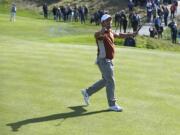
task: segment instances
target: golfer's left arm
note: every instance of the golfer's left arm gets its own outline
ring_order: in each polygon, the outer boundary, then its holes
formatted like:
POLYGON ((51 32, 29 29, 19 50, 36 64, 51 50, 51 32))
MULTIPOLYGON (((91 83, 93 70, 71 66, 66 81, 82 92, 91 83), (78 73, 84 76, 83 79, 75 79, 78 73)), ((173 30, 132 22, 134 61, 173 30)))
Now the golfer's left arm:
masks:
POLYGON ((120 34, 114 33, 114 37, 117 38, 121 38, 134 37, 138 34, 136 33, 118 33, 120 34))

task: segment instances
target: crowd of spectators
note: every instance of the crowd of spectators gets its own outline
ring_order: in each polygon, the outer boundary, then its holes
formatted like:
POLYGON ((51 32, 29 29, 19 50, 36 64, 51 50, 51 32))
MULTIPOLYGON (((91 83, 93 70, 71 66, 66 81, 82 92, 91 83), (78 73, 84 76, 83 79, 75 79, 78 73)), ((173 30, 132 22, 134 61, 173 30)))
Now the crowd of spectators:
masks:
MULTIPOLYGON (((177 25, 174 20, 175 19, 177 10, 178 2, 177 0, 129 0, 127 7, 128 7, 128 12, 124 11, 126 10, 121 10, 115 13, 114 21, 116 29, 120 30, 120 32, 122 32, 127 33, 127 29, 132 29, 134 33, 135 32, 139 29, 138 28, 141 24, 141 15, 137 13, 134 9, 137 6, 141 6, 145 8, 146 14, 145 19, 146 17, 146 23, 150 23, 148 24, 152 27, 149 28, 150 37, 155 37, 162 38, 164 27, 168 26, 171 30, 172 40, 175 44, 175 40, 173 40, 176 36, 174 35, 177 35, 177 25)), ((80 22, 81 24, 85 24, 87 20, 89 20, 91 24, 99 25, 100 23, 101 17, 105 14, 109 12, 105 10, 98 10, 95 12, 90 14, 89 11, 88 7, 84 5, 82 6, 76 6, 78 5, 73 6, 69 5, 63 6, 54 6, 49 12, 48 5, 44 2, 43 9, 44 18, 49 18, 49 13, 51 12, 55 21, 73 22, 80 22)))
MULTIPOLYGON (((87 7, 88 6, 83 5, 85 6, 73 6, 73 7, 69 5, 65 6, 54 6, 51 11, 52 11, 53 17, 54 20, 58 21, 62 21, 66 22, 69 21, 73 21, 78 22, 79 20, 82 24, 85 23, 88 18, 88 15, 89 11, 87 7)), ((48 18, 48 13, 49 13, 47 4, 45 3, 43 6, 43 8, 44 18, 48 18)))
POLYGON ((158 38, 162 38, 162 34, 164 30, 164 27, 169 26, 170 30, 171 28, 171 32, 172 42, 175 43, 176 43, 174 39, 177 38, 177 25, 174 20, 176 15, 178 3, 178 1, 176 0, 171 1, 171 4, 168 9, 168 7, 167 3, 169 2, 167 1, 162 2, 164 3, 160 3, 160 1, 152 0, 147 0, 146 6, 147 16, 147 22, 154 24, 149 28, 150 36, 151 37, 155 37, 157 34, 158 38))

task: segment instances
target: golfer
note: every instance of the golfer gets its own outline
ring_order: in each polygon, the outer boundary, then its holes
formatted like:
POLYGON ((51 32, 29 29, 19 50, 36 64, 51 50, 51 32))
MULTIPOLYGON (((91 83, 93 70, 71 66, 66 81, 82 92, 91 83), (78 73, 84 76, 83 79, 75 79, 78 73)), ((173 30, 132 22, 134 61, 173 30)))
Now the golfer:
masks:
POLYGON ((124 34, 120 33, 120 34, 113 33, 111 29, 112 25, 112 18, 110 15, 106 14, 104 14, 101 19, 101 23, 102 27, 101 30, 95 33, 95 37, 98 49, 97 56, 97 62, 96 62, 102 75, 102 79, 98 81, 94 84, 88 88, 81 91, 86 105, 89 105, 89 97, 93 95, 93 94, 97 92, 104 87, 106 87, 106 91, 108 104, 109 106, 109 110, 116 111, 122 111, 122 107, 120 107, 116 102, 115 93, 115 89, 114 70, 113 61, 112 61, 114 57, 115 51, 114 38, 125 38, 130 36, 134 36, 138 33, 130 33, 124 34))

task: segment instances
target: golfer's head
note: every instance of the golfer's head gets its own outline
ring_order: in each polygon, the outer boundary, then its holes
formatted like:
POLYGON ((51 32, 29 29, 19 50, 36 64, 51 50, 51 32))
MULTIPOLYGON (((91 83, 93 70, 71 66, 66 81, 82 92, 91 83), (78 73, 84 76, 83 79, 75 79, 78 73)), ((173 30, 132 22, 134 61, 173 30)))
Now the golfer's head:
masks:
POLYGON ((110 15, 106 14, 104 14, 101 18, 101 23, 102 27, 105 27, 107 29, 111 29, 112 25, 112 17, 110 15))

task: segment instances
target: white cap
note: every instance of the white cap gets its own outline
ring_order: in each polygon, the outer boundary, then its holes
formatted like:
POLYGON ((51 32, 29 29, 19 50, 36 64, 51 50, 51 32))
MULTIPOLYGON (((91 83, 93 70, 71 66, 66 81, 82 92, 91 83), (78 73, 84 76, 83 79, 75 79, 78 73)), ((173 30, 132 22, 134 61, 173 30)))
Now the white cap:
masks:
POLYGON ((102 22, 110 18, 112 18, 110 15, 106 14, 104 14, 101 18, 101 22, 102 22))

